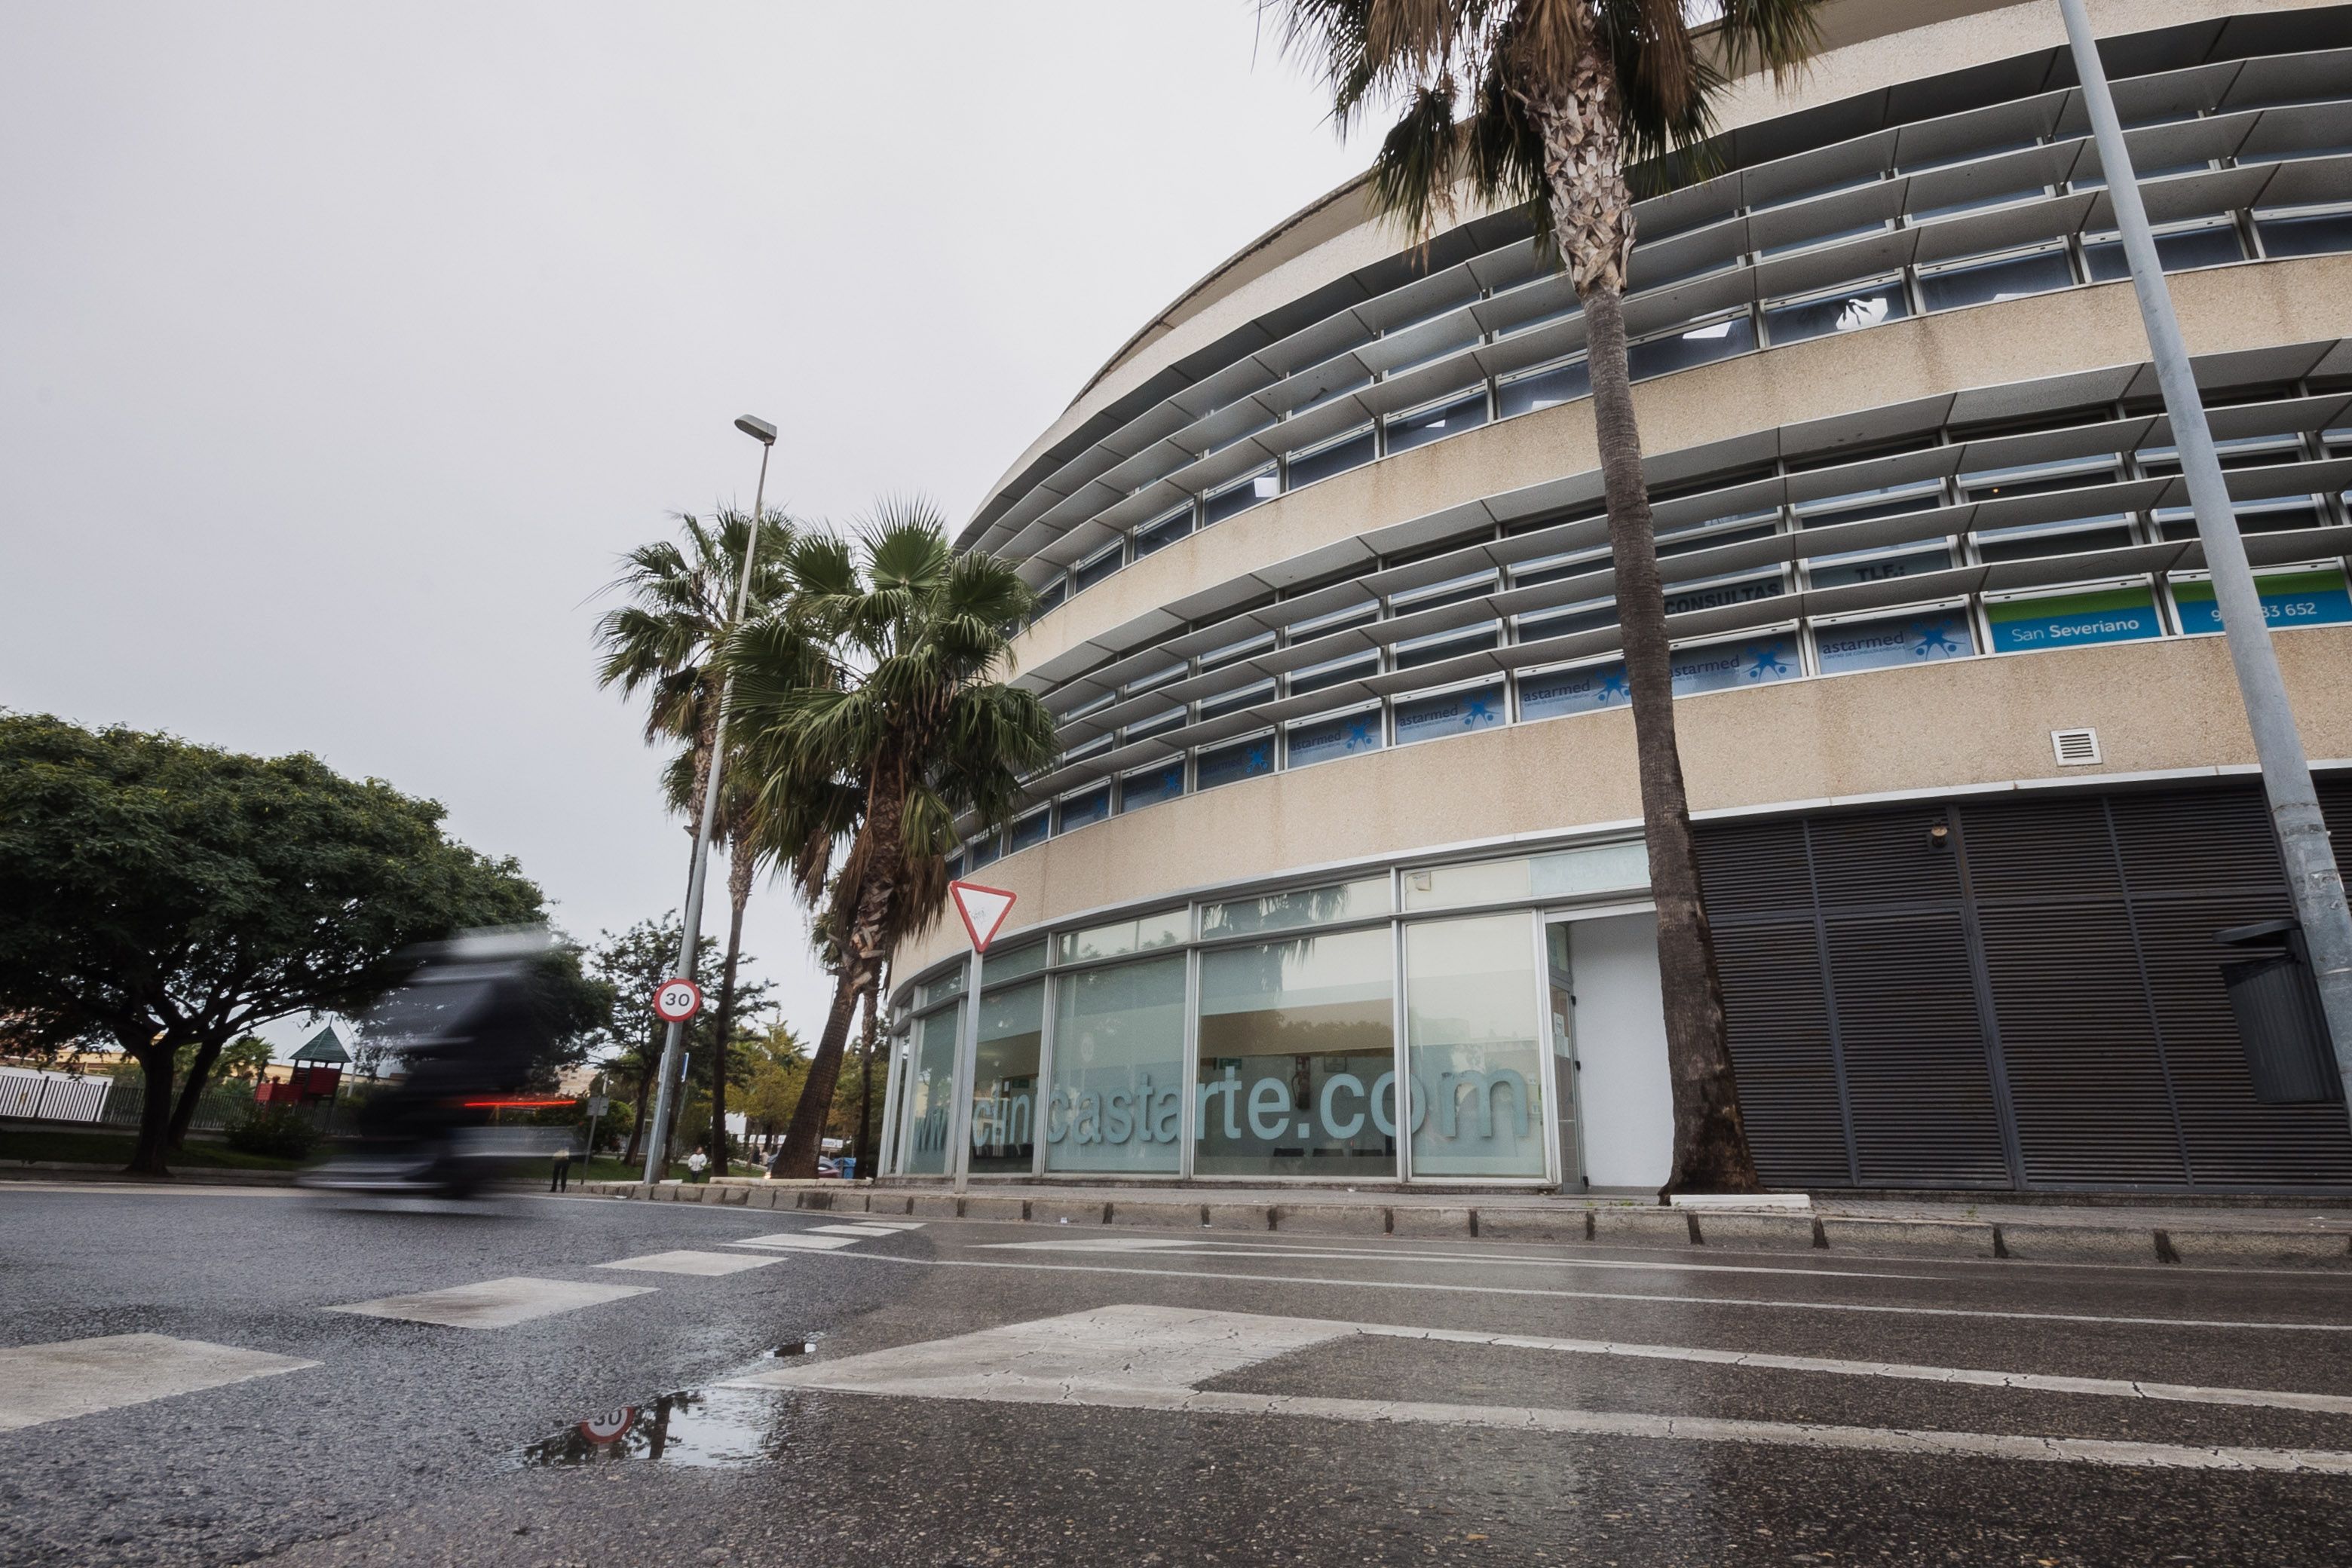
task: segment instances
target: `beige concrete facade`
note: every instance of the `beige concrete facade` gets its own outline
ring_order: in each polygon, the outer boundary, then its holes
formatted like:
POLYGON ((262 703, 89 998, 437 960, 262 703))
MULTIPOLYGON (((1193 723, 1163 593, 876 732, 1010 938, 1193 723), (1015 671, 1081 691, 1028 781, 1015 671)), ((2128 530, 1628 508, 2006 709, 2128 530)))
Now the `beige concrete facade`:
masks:
MULTIPOLYGON (((1633 392, 1645 449, 1654 457, 1789 425, 1853 414, 1918 398, 2144 363, 2148 350, 2130 284, 2119 282, 1913 318, 1855 334, 1774 348, 1636 384, 1633 392)), ((1276 498, 1134 563, 1044 617, 1015 642, 1016 668, 1033 668, 1174 600, 1272 567, 1365 531, 1540 482, 1597 470, 1599 451, 1589 399, 1504 421, 1398 455, 1276 498)), ((2174 278, 2174 301, 2193 354, 2352 337, 2352 256, 2326 256, 2257 263, 2174 278)))
MULTIPOLYGON (((1927 790, 1959 790, 2031 781, 2076 784, 2104 776, 2252 765, 2253 752, 2223 640, 2207 637, 1957 660, 1685 698, 1675 709, 1694 812, 1706 814, 1927 790), (2086 726, 2098 730, 2102 764, 2056 767, 2050 731, 2086 726)), ((989 866, 983 879, 1019 896, 1006 935, 1094 910, 1345 863, 1403 858, 1449 847, 1630 824, 1639 817, 1631 712, 1618 709, 1430 742, 1285 772, 1183 797, 1077 830, 989 866)), ((2352 628, 2334 626, 2284 634, 2276 642, 2310 755, 2352 759, 2352 628)), ((940 928, 908 950, 901 971, 909 975, 962 948, 961 930, 940 928)))

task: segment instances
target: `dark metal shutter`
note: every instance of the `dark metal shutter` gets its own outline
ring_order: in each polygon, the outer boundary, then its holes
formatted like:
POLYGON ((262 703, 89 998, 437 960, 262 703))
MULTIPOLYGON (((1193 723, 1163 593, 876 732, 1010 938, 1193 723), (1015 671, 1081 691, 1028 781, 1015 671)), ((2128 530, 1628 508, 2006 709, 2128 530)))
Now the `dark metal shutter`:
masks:
POLYGON ((2188 1175, 2112 837, 2102 796, 1971 805, 1963 813, 1966 851, 2026 1181, 2035 1184, 2186 1184, 2188 1175))
POLYGON ((2000 1134, 1962 919, 1957 912, 1843 917, 1827 920, 1837 1023, 1853 1109, 1854 1139, 1863 1184, 1891 1186, 2008 1186, 2011 1180, 2000 1134))
POLYGON ((1727 1032, 1749 1143, 1763 1181, 1777 1186, 1845 1186, 1853 1183, 1811 890, 1803 823, 1781 822, 1708 827, 1697 837, 1702 876, 1724 993, 1727 1032))

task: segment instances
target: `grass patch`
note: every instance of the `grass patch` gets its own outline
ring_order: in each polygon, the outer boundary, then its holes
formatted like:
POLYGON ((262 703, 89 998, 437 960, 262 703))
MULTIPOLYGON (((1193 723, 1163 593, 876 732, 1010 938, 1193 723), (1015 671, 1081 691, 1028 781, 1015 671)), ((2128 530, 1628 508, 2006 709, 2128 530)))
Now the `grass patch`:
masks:
MULTIPOLYGON (((12 1129, 0 1131, 0 1163, 58 1163, 122 1168, 130 1162, 136 1142, 128 1132, 91 1132, 12 1129)), ((167 1155, 166 1165, 194 1169, 294 1170, 302 1163, 295 1160, 239 1152, 218 1142, 191 1139, 180 1151, 167 1155)))
MULTIPOLYGON (((591 1161, 573 1160, 571 1174, 572 1180, 635 1182, 643 1180, 643 1162, 629 1163, 614 1158, 600 1157, 591 1161)), ((685 1179, 689 1173, 684 1163, 672 1162, 667 1168, 670 1178, 685 1179)))

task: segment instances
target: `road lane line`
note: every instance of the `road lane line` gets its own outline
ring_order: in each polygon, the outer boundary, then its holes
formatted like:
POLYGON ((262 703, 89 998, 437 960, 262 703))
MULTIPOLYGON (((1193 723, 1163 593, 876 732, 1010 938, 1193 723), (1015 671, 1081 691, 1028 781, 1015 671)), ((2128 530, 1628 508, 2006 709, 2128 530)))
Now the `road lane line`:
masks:
POLYGON ((1364 1332, 1366 1326, 1342 1321, 1126 1304, 1010 1324, 845 1358, 749 1374, 726 1386, 775 1390, 814 1390, 879 1396, 1221 1414, 1302 1416, 1366 1423, 1412 1422, 1559 1435, 1733 1443, 1947 1458, 1971 1457, 2135 1468, 2352 1475, 2352 1453, 2205 1446, 1950 1431, 1918 1430, 1526 1406, 1499 1406, 1202 1391, 1196 1384, 1277 1357, 1364 1332))
POLYGON ((818 1234, 812 1231, 789 1231, 750 1237, 730 1238, 725 1245, 796 1250, 825 1251, 852 1247, 859 1237, 818 1234))
POLYGON ((481 1329, 500 1328, 540 1318, 651 1292, 655 1288, 609 1285, 510 1276, 448 1289, 328 1307, 325 1310, 446 1326, 481 1329))
POLYGON ((0 1431, 9 1431, 320 1365, 316 1362, 234 1347, 151 1333, 131 1333, 0 1349, 0 1431))
POLYGON ((1134 1276, 1178 1279, 1323 1286, 1339 1288, 1660 1304, 1682 1307, 1727 1307, 2036 1322, 2060 1322, 2113 1326, 2348 1333, 2352 1323, 2220 1320, 1776 1300, 1759 1298, 1690 1296, 1415 1281, 1357 1280, 1328 1277, 933 1258, 908 1258, 882 1253, 841 1252, 832 1255, 841 1259, 911 1266, 1134 1276))
POLYGON ((975 1244, 983 1249, 1101 1253, 1149 1252, 1160 1255, 1248 1258, 1324 1259, 1388 1263, 1471 1262, 1485 1266, 1643 1270, 1677 1272, 1796 1275, 1817 1278, 1889 1279, 1932 1279, 1937 1276, 1766 1265, 1737 1265, 1623 1259, 1498 1257, 1466 1257, 1459 1253, 1417 1253, 1364 1249, 1288 1249, 1251 1245, 1207 1244, 1180 1238, 1120 1237, 975 1244))
POLYGON ((865 1224, 835 1224, 812 1226, 811 1231, 816 1234, 845 1236, 859 1237, 890 1237, 899 1233, 896 1228, 865 1224))
POLYGON ((1367 1336, 1483 1345, 1557 1352, 1716 1364, 1745 1368, 1828 1373, 2078 1394, 2352 1415, 2352 1395, 2164 1384, 2149 1382, 1857 1361, 1631 1342, 1590 1341, 1398 1326, 1360 1325, 1357 1331, 1367 1336))
POLYGON ((592 1266, 599 1268, 656 1272, 704 1277, 724 1276, 782 1263, 782 1257, 759 1257, 688 1249, 656 1252, 592 1266))

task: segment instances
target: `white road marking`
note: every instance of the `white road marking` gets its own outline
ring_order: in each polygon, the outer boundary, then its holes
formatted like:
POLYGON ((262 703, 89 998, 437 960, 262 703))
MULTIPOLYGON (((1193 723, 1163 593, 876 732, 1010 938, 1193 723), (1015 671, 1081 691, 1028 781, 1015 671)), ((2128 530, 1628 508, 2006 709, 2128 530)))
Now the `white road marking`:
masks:
POLYGON ((764 1258, 679 1248, 594 1265, 599 1268, 633 1270, 709 1277, 723 1276, 770 1266, 782 1261, 782 1258, 764 1258))
POLYGON ((2172 1384, 2148 1382, 1855 1361, 1703 1348, 1378 1325, 1358 1325, 1355 1331, 1365 1335, 1584 1354, 2031 1390, 2041 1392, 2352 1415, 2352 1395, 2172 1384))
MULTIPOLYGON (((1463 1253, 1418 1253, 1385 1249, 1292 1248, 1151 1237, 1066 1237, 1022 1242, 977 1244, 983 1249, 1099 1253, 1155 1252, 1162 1255, 1215 1257, 1233 1258, 1339 1259, 1394 1263, 1441 1262, 1459 1264, 1466 1259, 1463 1253)), ((1644 1260, 1511 1257, 1477 1257, 1468 1259, 1481 1265, 1573 1269, 1624 1269, 1644 1271, 1801 1275, 1814 1278, 1926 1279, 1938 1278, 1926 1275, 1763 1265, 1746 1266, 1644 1260)))
POLYGON ((132 1333, 0 1349, 0 1431, 8 1431, 315 1366, 317 1362, 152 1333, 132 1333))
POLYGON ((906 1219, 872 1217, 861 1222, 866 1224, 892 1230, 911 1230, 923 1228, 927 1222, 906 1219))
POLYGON ((1744 1298, 1365 1279, 1171 1268, 1016 1262, 961 1258, 898 1257, 887 1253, 840 1253, 842 1259, 898 1265, 1115 1275, 1265 1284, 1295 1284, 1351 1289, 1661 1304, 1685 1308, 1736 1308, 1922 1316, 1969 1320, 2244 1331, 2352 1333, 2352 1323, 2219 1320, 1744 1298))
POLYGON ((531 1320, 646 1293, 655 1288, 596 1284, 511 1276, 448 1289, 330 1307, 327 1310, 448 1326, 483 1329, 505 1327, 531 1320))
POLYGON ((819 1235, 810 1231, 791 1231, 750 1237, 730 1239, 727 1244, 731 1246, 807 1250, 832 1250, 852 1246, 859 1238, 853 1237, 819 1235))
POLYGON ((1288 1415, 1361 1422, 1411 1422, 1570 1435, 1738 1443, 1937 1457, 1975 1457, 2141 1468, 2352 1475, 2352 1453, 2213 1447, 1948 1431, 1925 1431, 1613 1412, 1203 1392, 1195 1384, 1264 1361, 1360 1332, 1359 1324, 1126 1304, 1015 1324, 846 1358, 747 1375, 729 1386, 1195 1413, 1288 1415))
POLYGON ((820 1225, 812 1228, 815 1233, 862 1237, 887 1237, 898 1234, 895 1228, 864 1224, 820 1225))

